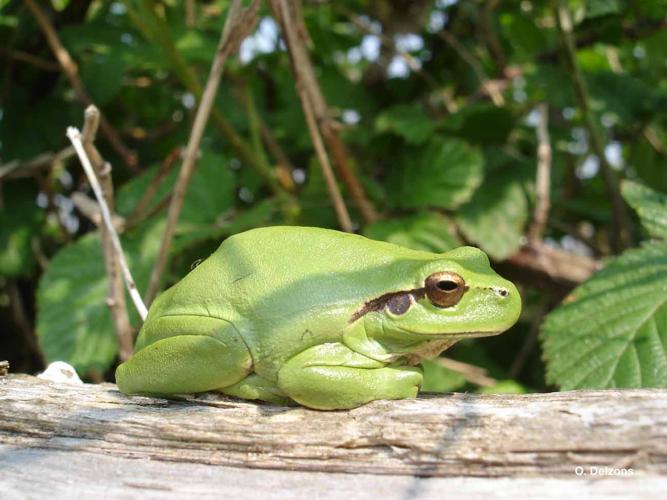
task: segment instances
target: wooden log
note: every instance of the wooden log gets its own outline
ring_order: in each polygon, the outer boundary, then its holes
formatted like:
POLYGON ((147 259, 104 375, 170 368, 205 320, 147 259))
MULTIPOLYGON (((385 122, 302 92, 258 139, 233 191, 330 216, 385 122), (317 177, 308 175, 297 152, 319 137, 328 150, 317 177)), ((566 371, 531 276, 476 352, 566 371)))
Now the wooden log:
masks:
POLYGON ((449 476, 539 478, 579 480, 608 476, 615 480, 629 478, 656 481, 665 486, 664 479, 656 476, 667 474, 667 389, 583 391, 521 395, 489 395, 467 394, 426 395, 414 400, 380 401, 349 411, 323 412, 297 407, 284 407, 233 400, 216 394, 186 396, 180 400, 122 395, 113 384, 84 385, 56 384, 25 375, 0 376, 0 473, 13 463, 11 449, 15 456, 46 453, 46 457, 68 455, 81 462, 85 456, 102 456, 132 470, 133 463, 165 469, 167 462, 194 468, 216 466, 287 470, 305 472, 388 474, 394 476, 444 477, 449 476))

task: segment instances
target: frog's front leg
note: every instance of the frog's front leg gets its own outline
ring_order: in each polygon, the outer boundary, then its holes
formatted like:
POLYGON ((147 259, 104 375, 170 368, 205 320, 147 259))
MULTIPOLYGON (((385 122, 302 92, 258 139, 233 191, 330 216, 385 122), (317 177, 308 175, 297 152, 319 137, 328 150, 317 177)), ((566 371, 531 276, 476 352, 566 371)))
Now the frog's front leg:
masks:
POLYGON ((399 399, 415 397, 422 382, 422 373, 418 367, 391 367, 353 351, 341 343, 328 343, 311 347, 288 360, 278 373, 278 386, 290 397, 304 406, 324 410, 353 408, 377 399, 399 399))
POLYGON ((240 381, 230 386, 218 389, 218 391, 231 396, 243 399, 264 401, 276 404, 282 404, 287 405, 291 403, 293 404, 291 399, 273 382, 262 377, 256 373, 252 373, 240 381))

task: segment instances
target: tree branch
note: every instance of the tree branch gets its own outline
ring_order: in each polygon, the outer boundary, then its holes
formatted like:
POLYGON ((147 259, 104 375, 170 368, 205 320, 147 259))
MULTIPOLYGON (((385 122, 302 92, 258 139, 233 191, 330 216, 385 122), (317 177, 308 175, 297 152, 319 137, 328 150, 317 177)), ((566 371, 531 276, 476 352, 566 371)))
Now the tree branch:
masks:
MULTIPOLYGON (((219 467, 227 465, 249 473, 254 469, 321 472, 302 482, 321 481, 329 473, 399 474, 410 478, 410 486, 384 496, 393 499, 442 498, 443 488, 425 488, 426 477, 443 476, 496 477, 504 498, 506 480, 538 476, 541 481, 576 479, 579 494, 585 483, 602 484, 616 479, 622 482, 633 481, 632 474, 597 481, 575 475, 574 471, 620 467, 633 468, 637 486, 663 475, 646 493, 664 490, 664 475, 667 471, 667 440, 663 439, 667 418, 667 389, 612 389, 517 395, 456 393, 393 401, 375 401, 354 410, 329 412, 236 400, 213 393, 168 400, 156 397, 122 395, 113 384, 58 384, 23 375, 10 375, 0 383, 0 468, 3 478, 24 472, 18 496, 42 497, 36 491, 30 496, 30 487, 43 479, 41 460, 28 459, 27 451, 67 452, 64 468, 76 457, 89 459, 83 469, 91 469, 89 461, 115 457, 125 480, 93 473, 86 485, 93 496, 100 496, 99 481, 110 487, 122 486, 117 496, 126 497, 137 491, 157 497, 174 496, 174 488, 188 482, 181 496, 220 496, 220 487, 207 489, 188 481, 195 466, 209 467, 204 478, 220 478, 219 467), (134 469, 152 464, 156 472, 137 484, 134 469), (165 486, 164 466, 177 463, 176 478, 165 486)), ((264 498, 256 490, 234 488, 234 498, 264 498)), ((356 498, 368 480, 361 476, 350 498, 356 498)), ((50 489, 68 482, 55 479, 41 484, 50 489)), ((378 498, 377 490, 361 498, 378 498)), ((223 487, 231 488, 226 474, 223 487)), ((637 491, 627 489, 629 498, 637 491)), ((302 497, 318 497, 311 492, 302 497)))
POLYGON ((196 114, 192 129, 184 155, 184 159, 174 188, 167 216, 167 221, 154 267, 152 271, 145 296, 146 302, 150 305, 157 294, 160 286, 160 278, 166 265, 171 244, 190 179, 195 169, 200 145, 221 79, 225 62, 228 56, 237 49, 242 40, 254 27, 257 21, 257 14, 260 4, 260 0, 255 0, 247 9, 243 9, 241 0, 234 0, 231 6, 223 28, 207 82, 196 114))

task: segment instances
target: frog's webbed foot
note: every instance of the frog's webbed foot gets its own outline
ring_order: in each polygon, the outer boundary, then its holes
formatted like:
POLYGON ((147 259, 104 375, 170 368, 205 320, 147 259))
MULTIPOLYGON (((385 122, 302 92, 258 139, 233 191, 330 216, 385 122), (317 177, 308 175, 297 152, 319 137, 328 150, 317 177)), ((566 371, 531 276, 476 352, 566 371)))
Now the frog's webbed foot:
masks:
POLYGON ((278 386, 290 397, 301 404, 312 408, 329 410, 353 408, 377 399, 402 399, 415 397, 422 382, 422 373, 419 367, 392 367, 352 351, 342 343, 329 343, 312 347, 295 356, 285 363, 278 375, 278 386))

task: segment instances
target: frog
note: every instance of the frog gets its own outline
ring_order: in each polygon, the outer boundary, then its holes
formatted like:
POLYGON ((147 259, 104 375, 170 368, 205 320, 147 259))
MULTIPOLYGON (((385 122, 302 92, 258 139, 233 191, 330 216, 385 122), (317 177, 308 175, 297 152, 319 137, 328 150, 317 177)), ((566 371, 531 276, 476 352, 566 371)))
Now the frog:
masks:
POLYGON ((488 256, 479 248, 464 246, 440 253, 413 249, 331 229, 293 226, 271 226, 248 230, 231 236, 181 280, 160 294, 151 306, 137 338, 133 355, 117 367, 115 378, 121 393, 163 396, 211 392, 257 402, 299 405, 318 410, 349 410, 373 401, 415 398, 423 382, 422 361, 436 357, 460 340, 501 334, 515 324, 521 312, 521 298, 515 285, 492 270, 488 256))

